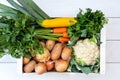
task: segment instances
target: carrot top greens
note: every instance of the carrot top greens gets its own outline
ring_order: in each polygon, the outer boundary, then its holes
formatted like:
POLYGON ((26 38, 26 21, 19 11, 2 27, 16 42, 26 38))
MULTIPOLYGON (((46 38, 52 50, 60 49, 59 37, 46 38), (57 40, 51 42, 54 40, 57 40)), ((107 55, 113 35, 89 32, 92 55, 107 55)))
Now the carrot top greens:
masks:
POLYGON ((89 8, 85 10, 87 11, 85 12, 84 13, 81 9, 80 11, 77 15, 76 19, 77 19, 78 22, 75 24, 69 27, 68 26, 68 31, 70 39, 70 41, 69 45, 73 45, 80 39, 88 38, 92 38, 92 40, 97 41, 97 43, 99 46, 101 42, 100 41, 100 32, 104 25, 105 24, 107 23, 107 20, 104 15, 103 12, 102 12, 98 10, 94 11, 96 12, 91 12, 93 11, 89 8))

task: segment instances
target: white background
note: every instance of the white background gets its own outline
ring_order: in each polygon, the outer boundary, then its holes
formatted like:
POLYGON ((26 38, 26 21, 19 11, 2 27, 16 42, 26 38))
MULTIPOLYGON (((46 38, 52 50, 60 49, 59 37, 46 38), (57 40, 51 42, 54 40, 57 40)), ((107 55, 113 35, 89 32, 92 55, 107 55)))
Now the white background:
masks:
MULTIPOLYGON (((0 79, 3 80, 116 80, 120 79, 120 43, 120 8, 119 3, 120 5, 120 0, 34 0, 49 16, 54 17, 59 16, 57 17, 62 16, 64 17, 69 16, 75 17, 79 10, 79 8, 85 10, 85 8, 91 8, 94 10, 98 9, 103 11, 108 18, 110 23, 104 26, 107 27, 107 43, 106 52, 105 54, 107 55, 106 60, 106 74, 104 75, 94 75, 76 74, 57 74, 53 73, 48 75, 49 74, 37 75, 38 74, 32 75, 34 74, 28 75, 19 75, 17 74, 17 70, 16 59, 14 59, 8 56, 4 56, 1 60, 0 58, 0 79)), ((1 0, 0 3, 5 3, 3 4, 9 5, 6 0, 1 0)))

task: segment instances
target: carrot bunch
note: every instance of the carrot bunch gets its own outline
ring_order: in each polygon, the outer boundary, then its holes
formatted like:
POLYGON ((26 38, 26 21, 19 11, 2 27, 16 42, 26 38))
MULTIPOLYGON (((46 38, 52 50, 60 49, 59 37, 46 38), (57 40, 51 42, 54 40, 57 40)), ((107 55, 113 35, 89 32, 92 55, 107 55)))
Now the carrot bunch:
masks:
POLYGON ((35 30, 37 32, 37 36, 42 39, 46 39, 53 40, 61 42, 68 42, 69 40, 68 31, 67 33, 67 28, 65 27, 59 27, 55 28, 48 28, 50 29, 46 28, 42 28, 35 30))

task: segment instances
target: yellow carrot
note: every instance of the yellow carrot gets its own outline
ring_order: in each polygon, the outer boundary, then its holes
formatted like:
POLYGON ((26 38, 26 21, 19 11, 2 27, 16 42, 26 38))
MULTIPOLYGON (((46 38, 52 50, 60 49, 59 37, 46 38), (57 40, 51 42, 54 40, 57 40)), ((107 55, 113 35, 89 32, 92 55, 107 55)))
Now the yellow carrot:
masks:
POLYGON ((68 27, 76 23, 78 21, 74 19, 76 18, 64 17, 62 18, 58 18, 50 19, 42 20, 44 21, 38 20, 37 23, 41 26, 46 28, 50 28, 61 27, 68 27))

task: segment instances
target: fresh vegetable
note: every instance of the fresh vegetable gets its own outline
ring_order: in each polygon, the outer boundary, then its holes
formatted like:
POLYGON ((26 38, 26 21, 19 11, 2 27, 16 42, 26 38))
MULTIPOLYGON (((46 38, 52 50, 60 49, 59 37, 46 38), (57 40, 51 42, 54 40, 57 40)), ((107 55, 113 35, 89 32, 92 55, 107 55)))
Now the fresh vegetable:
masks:
POLYGON ((73 53, 74 56, 70 62, 69 66, 68 71, 73 72, 80 72, 88 74, 89 73, 93 73, 91 72, 95 73, 98 73, 100 69, 100 64, 99 66, 100 62, 98 61, 100 61, 99 57, 100 59, 100 53, 99 48, 95 42, 91 41, 89 40, 91 39, 85 39, 83 40, 79 40, 73 48, 74 50, 74 55, 73 53))
POLYGON ((18 12, 18 11, 13 8, 10 7, 0 3, 0 16, 7 16, 8 18, 8 16, 13 18, 17 18, 18 14, 17 16, 18 12))
POLYGON ((66 33, 67 32, 67 28, 65 27, 61 27, 57 28, 40 28, 36 29, 36 32, 44 34, 45 33, 52 33, 59 34, 66 33))
POLYGON ((38 20, 37 23, 41 26, 45 28, 49 28, 62 27, 68 27, 76 23, 78 21, 73 18, 65 17, 67 18, 58 18, 50 19, 42 20, 38 20))
POLYGON ((69 41, 69 37, 67 31, 66 33, 66 28, 65 27, 63 28, 50 28, 52 29, 48 28, 50 29, 40 28, 35 30, 35 31, 37 34, 38 38, 43 39, 52 40, 62 42, 68 42, 69 41), (59 29, 63 31, 58 31, 59 29))
POLYGON ((30 12, 28 13, 34 17, 34 18, 39 19, 43 19, 40 15, 36 13, 32 7, 30 7, 30 5, 28 3, 29 0, 16 0, 27 10, 25 11, 30 12))
POLYGON ((46 47, 45 41, 40 41, 40 44, 44 47, 46 47))
MULTIPOLYGON (((35 2, 32 0, 27 0, 26 2, 28 3, 29 7, 30 7, 38 14, 42 17, 44 18, 42 19, 49 19, 50 18, 41 8, 37 6, 35 2)), ((39 18, 38 17, 38 19, 39 19, 39 18)))
POLYGON ((11 13, 16 14, 17 14, 18 11, 13 8, 10 7, 0 3, 0 8, 2 11, 1 12, 11 13))
POLYGON ((93 65, 86 66, 82 66, 76 63, 78 62, 74 61, 76 60, 72 58, 70 62, 69 66, 67 70, 69 72, 74 72, 87 73, 85 74, 92 73, 98 73, 100 70, 100 59, 96 59, 96 63, 93 65))
POLYGON ((46 47, 50 52, 52 50, 55 44, 55 41, 53 40, 47 40, 46 43, 46 47))
POLYGON ((54 65, 54 61, 50 60, 46 62, 46 66, 48 71, 52 70, 53 69, 55 64, 54 65))
POLYGON ((67 60, 71 57, 72 49, 67 47, 64 47, 62 52, 61 57, 63 60, 67 60))
POLYGON ((67 70, 68 66, 68 65, 67 61, 60 59, 58 60, 56 60, 55 63, 55 70, 58 72, 63 72, 67 70))
POLYGON ((34 58, 36 58, 34 59, 38 62, 45 62, 49 60, 50 58, 50 53, 48 49, 44 48, 44 53, 42 54, 37 53, 34 58))
POLYGON ((95 12, 91 12, 93 11, 89 8, 85 10, 87 11, 85 12, 84 13, 81 9, 80 12, 77 14, 76 21, 77 19, 77 23, 69 27, 68 28, 68 32, 70 39, 70 43, 68 44, 72 46, 75 45, 76 42, 80 39, 82 39, 89 38, 89 39, 93 37, 94 35, 96 40, 97 40, 97 44, 100 45, 101 41, 100 43, 100 32, 104 25, 105 24, 107 23, 107 17, 106 19, 104 15, 101 11, 97 10, 95 12))
POLYGON ((44 11, 35 4, 33 0, 17 0, 18 2, 17 4, 14 0, 7 0, 13 7, 20 11, 20 12, 29 16, 32 17, 32 19, 34 19, 34 20, 38 20, 39 18, 40 20, 48 19, 51 18, 44 11), (18 4, 19 3, 19 4, 18 4), (19 5, 20 4, 20 5, 19 5))
POLYGON ((93 73, 98 73, 100 70, 100 52, 99 48, 101 43, 100 40, 100 32, 103 27, 103 25, 107 23, 107 20, 104 15, 101 11, 97 10, 93 13, 92 10, 88 8, 86 12, 84 12, 81 10, 75 18, 66 17, 64 18, 51 18, 35 4, 33 0, 17 0, 17 2, 13 0, 6 0, 13 6, 11 7, 7 6, 3 4, 0 4, 0 46, 0 57, 1 57, 7 54, 11 55, 13 57, 18 58, 23 57, 23 70, 25 73, 29 73, 33 71, 34 71, 39 74, 41 74, 47 71, 51 71, 55 66, 55 71, 62 72, 67 71, 72 72, 93 73), (35 64, 38 63, 37 65, 35 64))
POLYGON ((88 39, 84 39, 86 40, 81 40, 77 42, 75 46, 73 47, 74 51, 75 59, 77 62, 83 66, 86 65, 94 65, 96 63, 96 59, 100 57, 100 53, 99 48, 96 43, 93 42, 88 39))
POLYGON ((30 16, 31 17, 32 17, 23 7, 19 5, 13 0, 7 0, 14 8, 25 14, 30 16))
POLYGON ((60 28, 62 27, 58 28, 53 28, 53 33, 66 33, 67 32, 67 28, 65 27, 60 28))
POLYGON ((23 57, 23 63, 24 65, 29 63, 30 62, 30 58, 23 57))
MULTIPOLYGON (((8 49, 8 53, 13 57, 18 58, 20 58, 21 56, 30 57, 32 56, 29 54, 31 50, 32 49, 33 49, 32 52, 32 54, 41 53, 39 54, 43 53, 43 48, 39 42, 39 40, 40 39, 36 38, 36 32, 34 32, 34 28, 36 28, 31 24, 28 23, 34 23, 34 21, 29 17, 23 14, 19 13, 18 12, 17 18, 13 18, 1 17, 0 20, 1 23, 8 25, 8 27, 6 27, 0 28, 1 29, 0 32, 0 37, 1 39, 0 44, 3 46, 0 46, 1 47, 3 48, 1 49, 8 49), (4 44, 4 45, 1 44, 5 43, 4 44)), ((3 53, 4 55, 4 52, 3 53)))
POLYGON ((69 40, 69 38, 67 37, 59 37, 58 40, 60 42, 68 42, 69 40))
POLYGON ((46 72, 47 70, 46 65, 43 63, 39 63, 35 65, 35 72, 38 74, 42 74, 46 72))
MULTIPOLYGON (((53 33, 53 29, 49 29, 41 28, 40 29, 36 29, 35 32, 37 33, 37 37, 40 39, 44 39, 57 41, 62 42, 68 42, 69 41, 69 37, 67 32, 63 31, 58 31, 55 33, 53 33), (57 33, 58 32, 60 33, 57 33)), ((57 27, 57 29, 58 29, 58 28, 57 27)))
POLYGON ((24 66, 24 71, 25 73, 29 73, 33 71, 35 68, 36 62, 33 60, 31 61, 27 64, 24 66))
POLYGON ((52 60, 56 60, 59 59, 62 51, 63 45, 62 47, 62 43, 56 43, 52 51, 51 52, 51 58, 52 60))
POLYGON ((65 32, 63 33, 63 37, 69 38, 68 34, 69 33, 65 32))

